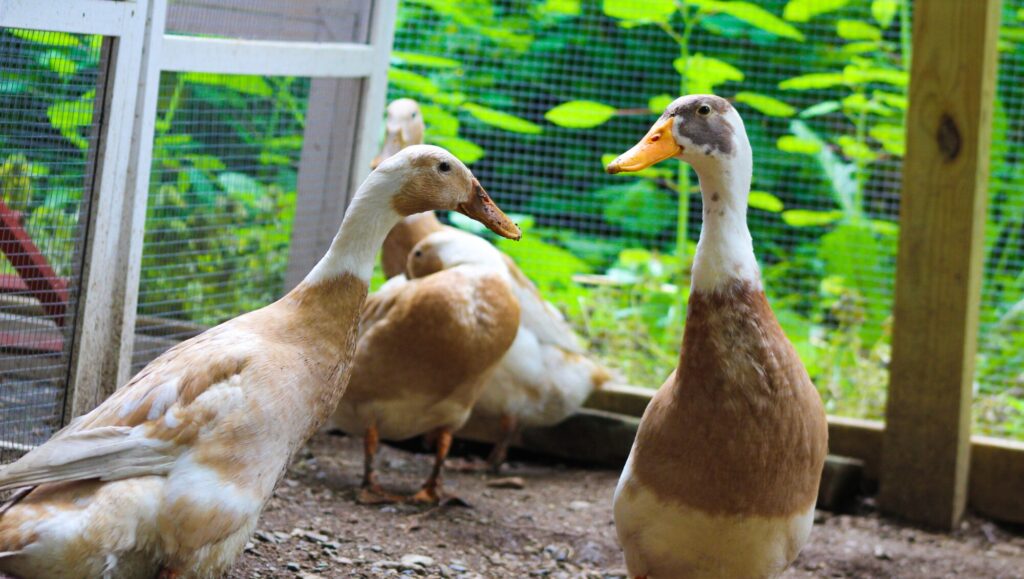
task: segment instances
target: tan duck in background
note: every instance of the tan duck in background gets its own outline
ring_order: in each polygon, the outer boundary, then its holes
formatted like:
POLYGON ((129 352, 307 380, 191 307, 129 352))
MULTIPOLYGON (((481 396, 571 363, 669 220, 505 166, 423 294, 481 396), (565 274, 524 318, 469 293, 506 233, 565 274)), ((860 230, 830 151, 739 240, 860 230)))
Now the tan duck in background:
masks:
POLYGON ((703 224, 692 271, 691 290, 679 366, 650 402, 615 493, 613 513, 630 576, 652 579, 765 578, 780 576, 809 539, 818 487, 827 448, 827 422, 821 400, 804 367, 778 323, 766 299, 746 220, 747 200, 752 178, 752 152, 741 118, 728 101, 711 95, 692 95, 675 100, 641 142, 608 166, 608 172, 638 171, 665 159, 678 158, 690 164, 698 174, 703 202, 703 224))
POLYGON ((0 471, 0 489, 24 488, 0 513, 0 570, 23 578, 168 577, 220 577, 242 551, 262 509, 294 453, 331 413, 345 389, 355 348, 356 331, 376 253, 388 231, 405 215, 431 209, 458 209, 505 236, 518 237, 518 229, 494 205, 467 168, 446 150, 430 146, 410 147, 378 167, 360 187, 329 250, 301 284, 277 302, 224 323, 166 351, 96 409, 75 420, 46 443, 0 471))
MULTIPOLYGON (((513 345, 495 371, 475 407, 466 429, 498 440, 487 462, 496 471, 504 461, 509 447, 519 429, 555 425, 575 413, 594 390, 602 387, 611 377, 610 372, 590 356, 560 312, 543 298, 536 287, 510 257, 495 249, 478 253, 491 267, 507 271, 521 309, 520 328, 513 345)), ((440 230, 451 233, 433 246, 446 248, 438 255, 456 255, 455 246, 464 242, 471 248, 479 246, 474 235, 442 224, 432 211, 404 218, 388 235, 383 245, 381 263, 385 276, 392 279, 405 273, 408 256, 415 245, 440 230)), ((397 99, 388 106, 385 141, 376 163, 404 147, 422 142, 426 130, 419 106, 413 99, 397 99)), ((439 270, 450 266, 442 261, 433 260, 439 270)), ((430 272, 422 271, 416 277, 422 277, 430 272)))
MULTIPOLYGON (((432 275, 408 280, 403 276, 394 277, 368 298, 360 324, 360 334, 349 387, 332 418, 333 426, 350 433, 365 434, 364 476, 359 500, 372 503, 405 500, 435 504, 444 497, 440 477, 454 431, 463 426, 495 367, 515 340, 521 313, 506 270, 475 259, 453 261, 452 267, 440 271, 424 261, 436 259, 433 241, 459 232, 441 231, 420 242, 409 256, 409 271, 431 270, 432 275), (379 439, 402 440, 430 433, 438 444, 434 467, 424 486, 414 496, 402 498, 383 490, 377 479, 374 463, 379 439)), ((473 237, 479 243, 459 245, 460 251, 470 255, 484 247, 492 248, 486 241, 473 237)))

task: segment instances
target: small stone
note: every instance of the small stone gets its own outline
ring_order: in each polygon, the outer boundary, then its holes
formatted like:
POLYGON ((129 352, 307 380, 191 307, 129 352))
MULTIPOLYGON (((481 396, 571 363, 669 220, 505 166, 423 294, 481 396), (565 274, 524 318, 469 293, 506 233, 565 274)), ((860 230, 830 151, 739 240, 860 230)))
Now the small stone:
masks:
POLYGON ((882 560, 892 560, 892 557, 879 545, 875 545, 873 552, 875 558, 882 560))
POLYGON ((376 553, 379 553, 383 551, 383 548, 379 545, 373 545, 369 546, 370 550, 376 553))
POLYGON ((580 500, 576 500, 569 503, 569 509, 575 511, 581 511, 589 509, 592 506, 589 502, 580 500))
POLYGON ((469 570, 462 564, 453 561, 448 567, 453 571, 459 573, 463 573, 469 570))
POLYGON ((244 548, 244 552, 251 552, 255 550, 255 544, 251 542, 247 542, 244 548))
POLYGON ((332 550, 338 550, 340 547, 340 543, 333 541, 327 541, 322 543, 322 545, 325 549, 332 550))
POLYGON ((400 561, 403 566, 416 566, 429 567, 434 565, 435 561, 431 558, 427 556, 415 554, 409 554, 402 557, 400 561))
POLYGON ((525 488, 525 482, 523 478, 519 477, 505 477, 493 479, 487 482, 487 486, 492 488, 507 489, 521 490, 525 488))
POLYGON ((289 562, 285 564, 288 571, 297 572, 301 570, 301 566, 298 563, 294 562, 289 562))
POLYGON ((308 541, 314 543, 318 544, 322 544, 328 542, 329 538, 325 535, 311 531, 304 531, 301 536, 308 541))
POLYGON ((267 543, 271 543, 275 542, 272 536, 265 532, 266 531, 258 530, 254 533, 254 537, 259 541, 267 543))

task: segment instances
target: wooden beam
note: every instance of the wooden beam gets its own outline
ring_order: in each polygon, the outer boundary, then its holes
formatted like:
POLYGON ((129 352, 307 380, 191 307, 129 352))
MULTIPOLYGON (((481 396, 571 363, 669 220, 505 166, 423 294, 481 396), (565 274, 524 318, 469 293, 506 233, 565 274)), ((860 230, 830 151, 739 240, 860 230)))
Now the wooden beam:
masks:
POLYGON ((997 62, 997 42, 1001 1, 989 0, 963 2, 919 0, 914 3, 913 47, 901 205, 901 230, 896 280, 891 371, 879 501, 884 511, 916 523, 950 530, 958 523, 966 505, 970 443, 971 399, 981 281, 991 126, 997 62))
MULTIPOLYGON (((1024 495, 1020 490, 1024 480, 1024 443, 978 436, 972 438, 969 498, 968 506, 979 514, 997 520, 1024 525, 1024 495)), ((864 462, 864 480, 873 483, 879 480, 885 425, 879 421, 833 416, 828 416, 830 455, 855 459, 864 462)), ((613 413, 634 419, 642 416, 654 390, 625 386, 610 386, 592 395, 585 404, 585 408, 605 413, 613 413)), ((491 441, 495 440, 495 430, 487 430, 471 423, 474 428, 466 437, 476 440, 491 441)), ((571 437, 577 434, 563 432, 560 435, 571 437)), ((544 448, 527 448, 543 452, 544 448)), ((623 444, 615 444, 614 448, 622 448, 623 444)), ((619 428, 619 436, 626 436, 619 428)))

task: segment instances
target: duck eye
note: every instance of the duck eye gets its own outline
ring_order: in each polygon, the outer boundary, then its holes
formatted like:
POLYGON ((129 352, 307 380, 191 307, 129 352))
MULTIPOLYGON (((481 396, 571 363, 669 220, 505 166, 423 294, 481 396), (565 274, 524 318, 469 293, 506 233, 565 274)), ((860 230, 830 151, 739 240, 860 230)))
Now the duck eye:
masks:
POLYGON ((697 110, 698 114, 705 116, 711 113, 711 107, 705 104, 700 106, 697 110))
POLYGON ((416 250, 414 253, 414 257, 416 257, 418 258, 422 256, 422 250, 416 250))
POLYGON ((442 161, 438 166, 439 171, 444 172, 449 172, 451 169, 451 165, 446 161, 442 161))

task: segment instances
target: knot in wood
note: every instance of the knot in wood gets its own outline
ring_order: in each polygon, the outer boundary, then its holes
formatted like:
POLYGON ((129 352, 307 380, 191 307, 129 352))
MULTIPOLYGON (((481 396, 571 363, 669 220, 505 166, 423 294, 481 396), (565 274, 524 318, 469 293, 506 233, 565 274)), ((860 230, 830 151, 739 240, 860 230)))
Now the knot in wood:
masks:
POLYGON ((937 135, 937 139, 939 150, 946 161, 951 161, 957 158, 961 149, 962 140, 960 132, 954 119, 947 113, 943 113, 939 125, 937 135))

